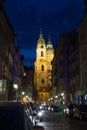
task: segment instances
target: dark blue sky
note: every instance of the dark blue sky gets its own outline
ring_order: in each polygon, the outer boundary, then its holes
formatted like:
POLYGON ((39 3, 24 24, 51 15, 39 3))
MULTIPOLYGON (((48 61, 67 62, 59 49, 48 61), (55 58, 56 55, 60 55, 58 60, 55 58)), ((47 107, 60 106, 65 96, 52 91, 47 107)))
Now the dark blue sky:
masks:
POLYGON ((37 43, 38 37, 39 39, 40 28, 42 28, 43 32, 43 36, 46 42, 47 42, 48 38, 48 35, 50 35, 51 39, 52 42, 54 47, 58 42, 59 36, 60 36, 62 32, 67 33, 72 31, 77 28, 81 21, 84 13, 84 0, 5 0, 4 5, 10 23, 13 25, 14 33, 17 34, 17 39, 18 45, 20 49, 21 54, 24 54, 25 59, 24 64, 30 66, 31 64, 31 60, 33 61, 35 58, 36 53, 35 51, 37 43))

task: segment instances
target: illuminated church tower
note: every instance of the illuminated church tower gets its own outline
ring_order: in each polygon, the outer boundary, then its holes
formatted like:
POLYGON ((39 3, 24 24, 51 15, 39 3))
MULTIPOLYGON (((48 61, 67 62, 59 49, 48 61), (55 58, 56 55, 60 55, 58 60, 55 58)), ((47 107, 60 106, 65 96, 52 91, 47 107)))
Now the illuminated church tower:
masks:
POLYGON ((34 82, 37 92, 37 99, 38 103, 42 103, 47 101, 51 96, 51 73, 52 67, 51 62, 53 58, 54 54, 54 50, 52 44, 50 40, 50 37, 47 44, 47 46, 43 37, 42 31, 40 31, 39 39, 38 40, 36 50, 36 60, 34 64, 35 65, 35 69, 34 82))

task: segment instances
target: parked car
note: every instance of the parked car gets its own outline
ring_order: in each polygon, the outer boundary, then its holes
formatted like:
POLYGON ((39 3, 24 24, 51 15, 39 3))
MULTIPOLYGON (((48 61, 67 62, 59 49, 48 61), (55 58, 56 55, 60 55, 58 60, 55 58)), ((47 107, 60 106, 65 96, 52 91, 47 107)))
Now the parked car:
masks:
POLYGON ((57 105, 53 105, 51 109, 53 112, 60 112, 61 110, 62 109, 58 106, 57 105))
POLYGON ((39 112, 34 112, 32 118, 34 122, 37 122, 39 120, 41 123, 43 120, 43 111, 41 110, 37 111, 39 112))
POLYGON ((40 122, 42 122, 44 117, 43 115, 43 111, 38 111, 37 115, 37 119, 38 118, 40 122))
POLYGON ((44 130, 44 127, 42 126, 34 126, 32 130, 44 130))
POLYGON ((73 113, 73 118, 79 118, 80 120, 87 119, 87 105, 78 105, 74 108, 73 113))
POLYGON ((52 109, 54 105, 49 105, 48 108, 48 110, 52 111, 52 109))
POLYGON ((69 104, 65 106, 64 111, 65 116, 70 118, 73 117, 73 109, 75 108, 76 104, 69 104))
POLYGON ((48 107, 50 106, 46 105, 40 105, 39 108, 41 110, 48 110, 48 107))
POLYGON ((23 104, 19 102, 0 102, 0 130, 31 130, 33 126, 32 125, 31 121, 27 115, 25 111, 25 108, 23 104))

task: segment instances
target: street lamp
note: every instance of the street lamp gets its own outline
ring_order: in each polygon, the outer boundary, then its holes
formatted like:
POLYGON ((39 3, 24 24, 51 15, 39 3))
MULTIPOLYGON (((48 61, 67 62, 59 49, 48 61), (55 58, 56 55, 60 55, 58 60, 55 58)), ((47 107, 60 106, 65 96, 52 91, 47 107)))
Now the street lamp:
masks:
POLYGON ((64 93, 61 93, 62 98, 64 95, 64 93))
POLYGON ((57 94, 54 98, 55 104, 58 105, 58 97, 57 94))
POLYGON ((58 98, 58 96, 55 96, 55 98, 58 98))
POLYGON ((23 90, 22 95, 25 95, 25 92, 23 90))
POLYGON ((14 99, 17 99, 18 95, 18 91, 17 93, 18 89, 18 85, 15 83, 13 84, 14 92, 14 99))
POLYGON ((18 85, 17 84, 13 84, 13 88, 16 90, 18 90, 18 85))
POLYGON ((62 100, 63 106, 65 104, 64 100, 65 98, 64 93, 61 93, 62 100))

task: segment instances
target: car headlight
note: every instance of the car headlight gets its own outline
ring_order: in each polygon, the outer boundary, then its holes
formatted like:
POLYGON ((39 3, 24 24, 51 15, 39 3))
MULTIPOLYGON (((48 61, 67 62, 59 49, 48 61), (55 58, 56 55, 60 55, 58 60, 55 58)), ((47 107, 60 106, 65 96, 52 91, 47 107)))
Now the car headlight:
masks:
POLYGON ((42 106, 38 107, 41 109, 42 109, 42 106))
POLYGON ((39 112, 38 115, 39 116, 41 117, 42 116, 42 112, 39 112))

